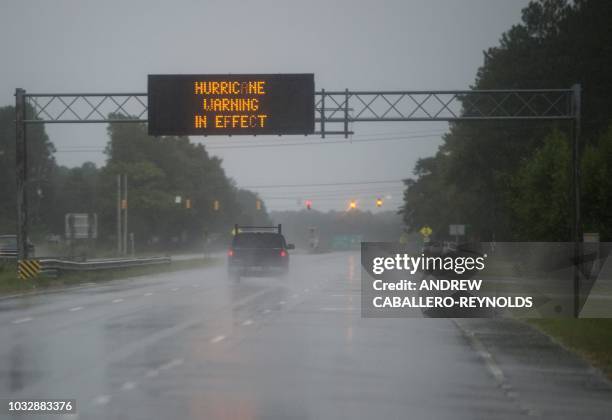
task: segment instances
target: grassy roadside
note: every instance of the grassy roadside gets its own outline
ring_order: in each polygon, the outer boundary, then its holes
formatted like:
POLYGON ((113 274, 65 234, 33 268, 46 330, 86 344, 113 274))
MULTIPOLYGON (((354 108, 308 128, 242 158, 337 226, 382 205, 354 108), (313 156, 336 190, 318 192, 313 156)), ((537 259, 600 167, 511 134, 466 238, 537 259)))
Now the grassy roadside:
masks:
POLYGON ((532 325, 554 338, 570 349, 578 353, 604 372, 612 380, 612 319, 594 319, 535 319, 527 321, 532 325))
POLYGON ((11 294, 56 288, 82 283, 106 281, 124 278, 140 276, 199 268, 219 264, 223 261, 218 258, 205 258, 189 260, 173 261, 171 264, 98 271, 74 273, 68 273, 55 278, 41 276, 32 280, 21 280, 16 277, 16 267, 14 263, 7 263, 0 265, 0 296, 11 294))
MULTIPOLYGON (((526 322, 559 342, 569 349, 575 352, 587 360, 593 365, 600 369, 612 380, 612 319, 587 318, 579 319, 566 318, 564 319, 531 319, 526 322)), ((517 267, 514 263, 493 258, 487 265, 486 274, 493 276, 518 276, 517 267)), ((515 290, 515 286, 509 286, 511 290, 515 290)))

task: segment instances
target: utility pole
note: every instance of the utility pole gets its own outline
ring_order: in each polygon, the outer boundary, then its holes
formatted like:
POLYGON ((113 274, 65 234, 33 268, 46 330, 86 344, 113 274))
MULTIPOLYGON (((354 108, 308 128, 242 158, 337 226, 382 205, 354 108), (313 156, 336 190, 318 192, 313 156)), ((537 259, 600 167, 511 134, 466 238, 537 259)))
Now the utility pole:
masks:
POLYGON ((118 174, 117 177, 117 254, 121 256, 122 250, 122 203, 121 180, 121 175, 118 174))
POLYGON ((28 217, 27 194, 27 156, 26 129, 25 125, 26 115, 26 110, 25 89, 17 88, 15 93, 16 129, 16 155, 17 219, 17 237, 18 259, 23 260, 28 259, 28 217))
POLYGON ((123 174, 123 191, 124 197, 123 206, 124 214, 123 221, 124 225, 123 238, 123 251, 127 256, 128 250, 128 183, 127 174, 123 174))
POLYGON ((572 86, 573 96, 572 94, 573 104, 574 118, 572 154, 572 163, 573 205, 574 203, 573 216, 574 264, 573 280, 574 302, 574 317, 578 319, 580 311, 580 269, 582 265, 581 210, 580 181, 580 143, 581 121, 581 94, 582 88, 580 84, 572 86))
POLYGON ((135 256, 135 240, 134 233, 130 233, 129 235, 130 243, 130 254, 133 259, 135 256))

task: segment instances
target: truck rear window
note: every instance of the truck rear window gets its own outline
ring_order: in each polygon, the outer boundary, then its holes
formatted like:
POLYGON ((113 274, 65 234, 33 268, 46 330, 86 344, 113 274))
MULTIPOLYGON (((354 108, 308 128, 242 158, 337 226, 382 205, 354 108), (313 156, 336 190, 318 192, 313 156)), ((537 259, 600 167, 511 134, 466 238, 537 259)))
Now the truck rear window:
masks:
POLYGON ((234 237, 233 243, 233 247, 238 248, 284 248, 284 241, 283 236, 275 233, 242 233, 234 237))

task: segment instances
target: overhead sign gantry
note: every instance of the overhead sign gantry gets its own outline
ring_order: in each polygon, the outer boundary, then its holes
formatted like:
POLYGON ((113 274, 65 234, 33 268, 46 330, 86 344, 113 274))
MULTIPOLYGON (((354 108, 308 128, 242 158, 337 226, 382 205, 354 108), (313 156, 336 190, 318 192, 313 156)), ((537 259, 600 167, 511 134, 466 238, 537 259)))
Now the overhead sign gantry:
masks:
POLYGON ((151 135, 238 135, 288 134, 351 135, 349 124, 357 122, 446 121, 450 122, 491 121, 567 120, 573 125, 572 161, 573 237, 575 244, 574 289, 575 313, 578 317, 579 281, 578 265, 581 253, 581 229, 579 159, 580 151, 581 85, 565 89, 529 89, 390 91, 337 91, 315 90, 313 74, 231 75, 150 75, 148 93, 76 93, 32 94, 16 88, 16 161, 17 175, 18 251, 20 259, 27 259, 28 216, 27 211, 27 166, 26 125, 46 123, 148 123, 151 135), (341 128, 332 132, 329 126, 341 128))

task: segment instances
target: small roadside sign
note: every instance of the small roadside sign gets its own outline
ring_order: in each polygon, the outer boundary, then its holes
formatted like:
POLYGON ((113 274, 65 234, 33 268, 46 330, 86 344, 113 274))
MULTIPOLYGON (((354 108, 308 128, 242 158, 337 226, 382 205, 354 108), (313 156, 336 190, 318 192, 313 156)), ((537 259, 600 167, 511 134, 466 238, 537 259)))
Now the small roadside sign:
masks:
POLYGON ((69 213, 65 215, 65 237, 72 240, 77 239, 97 239, 98 234, 97 221, 97 214, 95 213, 87 214, 89 213, 69 213))
POLYGON ((456 236, 465 236, 466 226, 465 224, 452 224, 450 225, 449 226, 449 235, 456 236))
POLYGON ((430 236, 433 232, 431 228, 428 226, 426 225, 422 227, 419 232, 426 238, 430 236))
POLYGON ((37 260, 18 260, 18 277, 23 280, 33 278, 38 276, 41 270, 41 263, 37 260))

